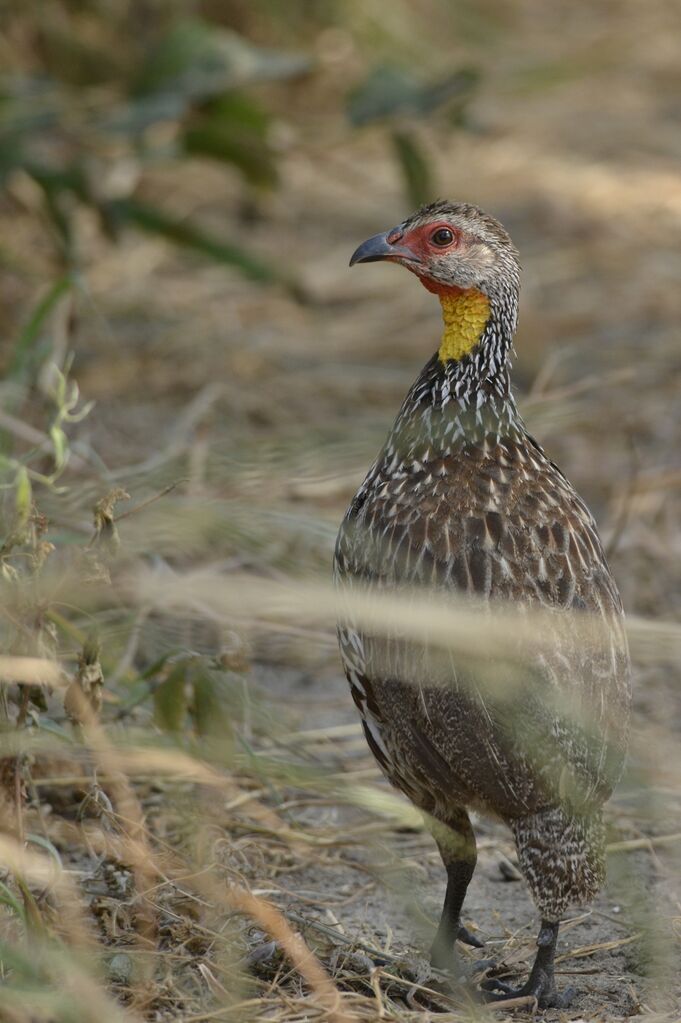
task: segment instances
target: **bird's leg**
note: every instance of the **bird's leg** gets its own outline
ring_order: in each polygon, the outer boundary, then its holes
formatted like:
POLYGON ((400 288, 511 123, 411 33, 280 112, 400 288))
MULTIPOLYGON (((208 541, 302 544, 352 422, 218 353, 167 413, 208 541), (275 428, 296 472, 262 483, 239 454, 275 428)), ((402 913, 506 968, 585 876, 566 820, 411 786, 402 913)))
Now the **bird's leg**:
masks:
POLYGON ((437 843, 447 874, 447 888, 440 921, 435 939, 431 948, 431 964, 437 968, 445 970, 454 965, 454 941, 458 939, 474 947, 482 948, 484 944, 460 923, 461 910, 468 886, 474 871, 477 857, 475 837, 466 811, 462 808, 445 823, 431 819, 427 823, 437 843))
POLYGON ((481 985, 485 991, 485 999, 491 1002, 526 996, 534 996, 537 1000, 539 1008, 564 1008, 569 1005, 575 993, 574 988, 567 988, 563 993, 559 993, 556 988, 554 973, 554 960, 559 927, 559 923, 542 920, 541 927, 537 940, 538 950, 528 980, 519 988, 514 988, 503 981, 493 978, 484 980, 481 985), (495 990, 502 993, 489 993, 495 990))
POLYGON ((464 860, 456 862, 451 862, 446 865, 447 875, 447 887, 439 925, 431 950, 431 964, 440 969, 447 969, 452 963, 454 944, 456 939, 475 947, 482 947, 482 943, 460 923, 460 914, 466 891, 474 870, 474 863, 464 860))

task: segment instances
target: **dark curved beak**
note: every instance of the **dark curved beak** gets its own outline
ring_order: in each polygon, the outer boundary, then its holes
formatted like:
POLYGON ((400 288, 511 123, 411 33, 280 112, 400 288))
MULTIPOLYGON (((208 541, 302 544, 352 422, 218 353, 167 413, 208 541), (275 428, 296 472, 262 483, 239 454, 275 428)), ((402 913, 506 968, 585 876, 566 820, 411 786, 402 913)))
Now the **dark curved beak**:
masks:
POLYGON ((408 260, 416 262, 417 258, 412 251, 395 243, 389 243, 388 238, 395 231, 390 231, 375 235, 364 242, 356 249, 350 260, 350 267, 358 263, 364 263, 383 260, 397 259, 408 260))

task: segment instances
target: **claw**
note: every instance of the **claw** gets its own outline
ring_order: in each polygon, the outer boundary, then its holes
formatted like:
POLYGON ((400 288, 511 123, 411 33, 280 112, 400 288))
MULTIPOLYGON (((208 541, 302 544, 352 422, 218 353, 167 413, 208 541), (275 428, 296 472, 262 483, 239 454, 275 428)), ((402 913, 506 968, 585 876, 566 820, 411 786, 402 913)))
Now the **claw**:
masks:
POLYGON ((497 978, 491 977, 485 977, 480 983, 481 991, 488 992, 500 991, 507 997, 515 993, 515 990, 511 984, 497 978))
POLYGON ((509 984, 496 978, 487 978, 481 982, 480 987, 483 993, 484 1000, 489 1003, 499 1002, 514 998, 519 998, 531 996, 535 997, 539 1008, 544 1009, 552 1008, 563 1009, 569 1007, 576 994, 576 988, 570 987, 561 993, 558 992, 552 979, 544 975, 518 988, 514 988, 509 984))
POLYGON ((514 988, 506 982, 495 978, 485 978, 480 985, 483 998, 488 1002, 501 1002, 510 999, 535 999, 538 1007, 542 1009, 568 1007, 576 992, 574 988, 568 988, 562 993, 557 992, 554 976, 554 960, 559 923, 543 920, 537 941, 538 950, 528 980, 520 988, 514 988))
POLYGON ((488 958, 484 959, 476 960, 469 965, 469 969, 471 977, 474 977, 485 974, 489 969, 498 969, 499 965, 498 961, 492 958, 488 958))
POLYGON ((484 948, 484 942, 480 940, 477 936, 471 933, 464 925, 460 924, 457 936, 458 940, 465 944, 475 948, 484 948))

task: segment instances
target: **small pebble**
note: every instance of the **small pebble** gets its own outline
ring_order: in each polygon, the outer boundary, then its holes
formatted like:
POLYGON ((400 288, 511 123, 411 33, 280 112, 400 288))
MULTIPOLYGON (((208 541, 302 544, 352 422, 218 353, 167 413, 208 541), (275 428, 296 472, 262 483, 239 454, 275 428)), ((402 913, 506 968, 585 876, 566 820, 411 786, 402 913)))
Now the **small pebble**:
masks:
POLYGON ((503 878, 507 881, 522 881, 522 875, 518 868, 507 858, 501 854, 498 861, 498 867, 503 878))
POLYGON ((131 958, 127 954, 120 953, 115 955, 108 961, 107 968, 111 980, 120 983, 129 983, 132 977, 133 971, 133 963, 131 958))

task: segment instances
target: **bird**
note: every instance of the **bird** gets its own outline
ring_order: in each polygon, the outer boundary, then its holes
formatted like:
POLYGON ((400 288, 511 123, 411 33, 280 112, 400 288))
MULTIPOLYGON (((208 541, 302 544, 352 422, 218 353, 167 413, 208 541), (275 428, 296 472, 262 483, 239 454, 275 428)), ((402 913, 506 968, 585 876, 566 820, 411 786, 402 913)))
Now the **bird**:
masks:
POLYGON ((397 226, 360 244, 349 266, 385 260, 405 267, 440 301, 444 326, 439 345, 409 390, 385 442, 347 510, 336 541, 333 572, 339 596, 338 635, 342 661, 368 744, 386 778, 421 810, 441 855, 448 883, 430 960, 436 968, 456 971, 456 940, 482 948, 481 940, 461 922, 462 905, 478 858, 470 811, 503 821, 512 831, 519 864, 540 917, 536 955, 526 981, 517 988, 500 979, 483 977, 478 994, 488 1001, 531 995, 542 1008, 567 1006, 577 992, 556 989, 554 962, 560 923, 569 906, 588 904, 604 884, 604 807, 622 773, 627 751, 631 695, 630 666, 622 605, 592 514, 563 473, 526 429, 511 389, 510 368, 518 315, 520 268, 518 252, 502 223, 472 203, 440 200, 422 207, 397 226), (413 595, 454 616, 464 600, 482 629, 484 652, 474 658, 389 622, 381 629, 361 611, 368 601, 413 595), (518 656, 513 664, 494 656, 499 608, 517 616, 518 656), (495 686, 489 684, 491 657, 495 686))

